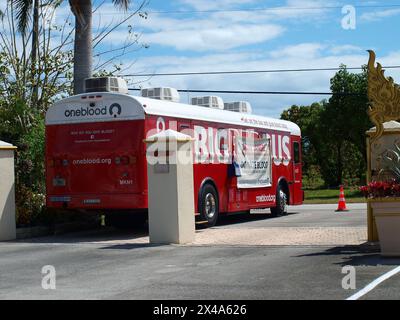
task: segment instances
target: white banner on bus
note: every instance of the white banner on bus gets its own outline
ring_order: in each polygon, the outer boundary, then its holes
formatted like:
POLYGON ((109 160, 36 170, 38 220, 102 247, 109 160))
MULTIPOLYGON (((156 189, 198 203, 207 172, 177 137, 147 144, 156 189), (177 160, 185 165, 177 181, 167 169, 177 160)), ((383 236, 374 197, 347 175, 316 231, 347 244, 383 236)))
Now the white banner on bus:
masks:
POLYGON ((236 141, 235 163, 234 164, 238 172, 237 179, 237 188, 252 188, 267 187, 271 186, 271 163, 270 140, 265 138, 257 139, 238 138, 236 141))

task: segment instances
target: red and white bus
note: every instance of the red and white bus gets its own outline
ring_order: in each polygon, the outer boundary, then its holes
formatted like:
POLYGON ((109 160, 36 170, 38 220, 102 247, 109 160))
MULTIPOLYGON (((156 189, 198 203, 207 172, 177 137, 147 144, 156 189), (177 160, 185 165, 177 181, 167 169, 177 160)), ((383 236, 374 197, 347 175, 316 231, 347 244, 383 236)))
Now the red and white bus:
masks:
MULTIPOLYGON (((200 220, 213 227, 220 214, 244 212, 259 208, 271 208, 272 215, 286 214, 286 205, 297 205, 303 203, 301 155, 301 135, 299 127, 291 122, 217 108, 166 101, 158 94, 158 99, 134 96, 124 93, 99 91, 72 96, 55 103, 46 113, 46 166, 47 206, 52 208, 74 209, 105 212, 110 220, 116 222, 118 217, 147 211, 147 170, 145 138, 151 133, 169 129, 192 132, 194 157, 193 171, 194 175, 194 197, 196 214, 200 220), (236 174, 231 160, 237 141, 246 136, 253 136, 258 141, 267 141, 267 151, 263 156, 256 177, 236 174), (218 158, 223 161, 214 161, 218 158)), ((219 102, 219 98, 209 97, 201 100, 219 102)))

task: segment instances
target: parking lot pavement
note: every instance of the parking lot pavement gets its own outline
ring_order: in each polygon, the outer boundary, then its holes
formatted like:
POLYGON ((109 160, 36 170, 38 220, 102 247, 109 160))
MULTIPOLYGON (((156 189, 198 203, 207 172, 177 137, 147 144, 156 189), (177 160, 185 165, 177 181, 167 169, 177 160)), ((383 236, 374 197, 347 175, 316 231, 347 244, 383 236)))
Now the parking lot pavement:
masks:
MULTIPOLYGON (((10 242, 0 243, 0 299, 192 299, 346 299, 381 275, 400 265, 400 259, 383 259, 376 246, 365 244, 360 245, 338 244, 321 245, 287 244, 216 244, 180 246, 174 245, 157 246, 146 243, 146 231, 141 229, 131 232, 106 229, 96 231, 10 242), (53 265, 56 271, 56 290, 44 290, 41 286, 43 276, 41 272, 44 265, 53 265), (344 290, 341 285, 343 277, 342 266, 353 265, 356 271, 356 289, 344 290)), ((284 233, 290 228, 365 228, 366 213, 364 205, 352 207, 350 212, 336 214, 330 207, 292 207, 290 216, 271 218, 259 215, 247 217, 226 217, 215 229, 198 229, 198 233, 212 236, 214 232, 228 230, 246 230, 250 236, 252 231, 264 228, 268 231, 276 229, 284 233)), ((396 274, 360 299, 399 299, 400 277, 396 274)), ((266 235, 262 233, 257 233, 258 238, 266 235)))
POLYGON ((240 222, 244 220, 238 216, 227 217, 223 219, 220 225, 214 228, 197 232, 195 244, 202 245, 217 245, 221 244, 244 245, 358 245, 367 241, 366 217, 366 204, 349 204, 349 211, 343 212, 334 212, 338 205, 306 205, 289 207, 289 215, 282 217, 265 219, 263 213, 268 212, 268 210, 257 211, 257 214, 253 214, 244 224, 240 222))
MULTIPOLYGON (((248 216, 239 215, 223 216, 217 226, 205 229, 197 228, 194 245, 232 245, 237 246, 266 245, 357 245, 367 241, 366 217, 366 204, 348 204, 349 211, 336 213, 337 206, 331 205, 306 205, 289 207, 289 215, 275 218, 268 215, 269 209, 259 211, 248 216)), ((135 230, 124 231, 105 228, 106 229, 71 234, 62 236, 31 239, 32 242, 90 243, 115 244, 146 244, 150 242, 146 228, 139 228, 135 230)))

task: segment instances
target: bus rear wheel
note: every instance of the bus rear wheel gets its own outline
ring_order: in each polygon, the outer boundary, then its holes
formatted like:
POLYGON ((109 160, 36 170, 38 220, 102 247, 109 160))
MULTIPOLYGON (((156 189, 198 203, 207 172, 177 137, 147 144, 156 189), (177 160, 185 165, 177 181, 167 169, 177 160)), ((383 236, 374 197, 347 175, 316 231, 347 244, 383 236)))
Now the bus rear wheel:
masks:
POLYGON ((279 186, 277 191, 276 198, 276 207, 271 208, 271 213, 274 217, 279 216, 287 215, 287 196, 285 192, 283 191, 281 186, 279 186))
POLYGON ((206 221, 206 227, 211 227, 215 225, 218 219, 219 213, 219 206, 218 195, 216 189, 210 184, 206 184, 202 187, 199 199, 199 207, 200 217, 201 221, 206 221))

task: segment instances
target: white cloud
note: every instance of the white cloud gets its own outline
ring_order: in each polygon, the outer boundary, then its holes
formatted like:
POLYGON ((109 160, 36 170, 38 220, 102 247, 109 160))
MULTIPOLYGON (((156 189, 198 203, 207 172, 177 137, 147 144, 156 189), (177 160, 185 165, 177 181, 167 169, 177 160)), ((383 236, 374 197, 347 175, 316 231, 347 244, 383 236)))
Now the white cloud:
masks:
POLYGON ((400 9, 388 9, 386 10, 376 11, 372 12, 368 12, 364 13, 360 16, 360 20, 369 22, 372 21, 377 21, 381 20, 385 18, 392 17, 400 14, 400 9))
MULTIPOLYGON (((233 21, 229 19, 216 18, 209 15, 188 18, 170 17, 160 14, 152 13, 147 20, 143 20, 137 19, 134 24, 136 30, 142 33, 142 41, 151 45, 161 45, 179 50, 200 51, 217 51, 226 50, 239 47, 246 45, 263 43, 282 35, 285 30, 285 28, 277 24, 262 22, 264 21, 233 21)), ((126 38, 126 33, 120 27, 105 40, 109 43, 122 43, 126 38)))
POLYGON ((219 1, 213 0, 181 0, 180 2, 185 5, 187 5, 195 9, 196 10, 212 10, 219 9, 217 10, 225 9, 229 9, 237 6, 240 5, 259 2, 256 0, 217 0, 219 1))
POLYGON ((320 53, 319 52, 326 46, 319 43, 301 43, 303 44, 292 45, 273 51, 270 54, 272 58, 293 57, 299 57, 297 56, 312 58, 318 55, 320 53))
MULTIPOLYGON (((273 10, 260 10, 234 11, 238 8, 245 8, 242 1, 234 0, 213 1, 209 0, 182 0, 181 2, 188 6, 187 11, 194 10, 216 10, 216 12, 183 14, 167 14, 154 11, 150 7, 148 20, 134 19, 133 24, 137 31, 143 34, 142 40, 150 45, 161 45, 179 50, 200 51, 218 51, 241 47, 248 45, 261 44, 281 36, 290 24, 311 23, 322 21, 330 10, 325 7, 334 1, 310 0, 287 0, 283 6, 269 8, 273 10), (233 11, 229 11, 232 7, 233 11)), ((124 42, 124 28, 120 28, 109 36, 107 43, 124 42)), ((116 10, 109 4, 103 6, 98 14, 102 21, 116 19, 110 15, 110 10, 116 10)), ((261 9, 266 7, 263 1, 245 0, 244 4, 252 3, 251 8, 261 9)))
MULTIPOLYGON (((365 51, 352 52, 340 55, 331 53, 336 47, 332 45, 313 43, 303 43, 280 49, 282 55, 278 54, 279 50, 275 51, 276 54, 265 55, 262 51, 251 51, 236 53, 206 54, 198 57, 182 56, 158 56, 139 59, 132 69, 132 73, 144 72, 148 73, 155 72, 159 73, 196 71, 251 70, 286 69, 339 67, 342 63, 350 67, 360 67, 368 62, 368 55, 365 51), (296 54, 291 54, 288 48, 297 49, 296 54)), ((334 75, 335 71, 273 73, 183 76, 154 77, 142 83, 143 86, 169 86, 181 89, 237 90, 246 91, 295 91, 330 92, 330 78, 334 75)), ((283 110, 293 104, 306 105, 319 101, 330 96, 312 95, 248 95, 220 94, 225 101, 246 100, 251 102, 255 113, 274 117, 278 117, 283 110)), ((396 64, 400 61, 400 50, 383 57, 378 58, 383 65, 396 64)), ((400 83, 400 70, 390 69, 386 73, 395 77, 400 83)), ((188 96, 194 96, 194 94, 181 94, 181 101, 188 102, 188 96)), ((140 81, 145 79, 137 77, 132 81, 140 81)))
MULTIPOLYGON (((185 10, 216 10, 216 12, 190 15, 150 13, 148 20, 135 17, 112 33, 104 43, 101 49, 120 46, 127 38, 127 23, 132 23, 136 31, 143 31, 142 41, 168 48, 170 54, 147 57, 140 57, 130 70, 125 70, 124 73, 179 72, 193 71, 250 70, 315 68, 336 67, 343 63, 349 66, 360 66, 367 63, 368 55, 364 49, 350 44, 337 44, 332 41, 300 43, 279 47, 271 51, 260 49, 248 49, 246 45, 261 44, 283 35, 295 24, 311 24, 326 19, 331 10, 323 7, 337 5, 332 1, 287 0, 282 6, 273 10, 235 11, 246 3, 248 7, 266 7, 265 1, 247 0, 224 0, 220 1, 202 0, 180 0, 186 4, 185 10), (240 50, 228 50, 233 48, 240 48, 240 50), (179 54, 174 49, 180 50, 179 54)), ((217 75, 154 77, 142 84, 146 86, 169 86, 181 89, 194 89, 260 91, 315 91, 329 92, 330 79, 336 71, 320 72, 272 73, 230 75, 217 75)), ((225 101, 246 100, 251 101, 255 113, 278 117, 283 109, 293 104, 309 104, 330 96, 280 95, 226 95, 221 95, 225 101)), ((99 26, 115 22, 127 16, 115 8, 111 2, 107 2, 94 16, 94 30, 99 26)), ((383 65, 398 65, 400 60, 400 51, 380 57, 377 49, 378 59, 383 65)), ((70 12, 67 1, 57 12, 57 21, 62 23, 70 12)), ((363 16, 365 20, 381 19, 386 15, 394 15, 393 10, 386 10, 371 16, 363 16)), ((392 76, 400 83, 400 70, 388 69, 386 74, 392 76)), ((127 56, 124 65, 128 66, 135 57, 127 56)), ((187 102, 188 94, 181 94, 182 101, 187 102)), ((136 77, 133 81, 146 80, 136 77)))
POLYGON ((336 55, 348 53, 359 53, 362 51, 366 51, 362 48, 357 46, 351 45, 338 45, 340 46, 335 46, 330 49, 330 53, 336 55))
POLYGON ((179 50, 204 51, 207 50, 226 50, 246 45, 265 42, 277 37, 283 33, 284 29, 276 25, 249 25, 243 24, 241 25, 233 25, 228 28, 221 27, 217 28, 208 28, 181 30, 173 30, 166 32, 161 32, 144 34, 143 39, 145 42, 173 47, 179 50))
POLYGON ((0 11, 4 12, 6 10, 8 3, 7 5, 7 1, 4 1, 4 0, 0 2, 0 11))
POLYGON ((260 44, 282 35, 290 23, 311 23, 322 20, 329 11, 325 6, 334 4, 334 1, 310 0, 288 0, 284 5, 277 7, 268 7, 272 10, 256 10, 266 8, 264 1, 245 0, 244 3, 252 3, 253 10, 235 11, 238 7, 243 8, 243 2, 238 0, 224 0, 220 1, 202 0, 182 0, 182 2, 195 10, 212 10, 216 8, 216 12, 188 15, 170 15, 151 13, 146 21, 137 21, 139 27, 143 29, 143 39, 150 44, 155 44, 172 47, 179 50, 191 50, 195 51, 214 50, 223 50, 240 47, 251 44, 260 44), (228 10, 235 7, 233 11, 228 10))
POLYGON ((338 2, 330 0, 287 0, 284 5, 272 5, 260 0, 217 0, 219 1, 211 0, 181 0, 180 2, 185 5, 188 5, 191 9, 201 11, 223 11, 223 10, 235 12, 235 11, 240 12, 259 12, 265 13, 266 11, 270 15, 283 18, 295 15, 299 16, 302 15, 313 15, 328 11, 326 7, 332 6, 338 2))
MULTIPOLYGON (((385 56, 380 56, 378 51, 376 51, 377 55, 377 62, 381 63, 382 66, 398 66, 400 61, 400 51, 394 51, 385 56)), ((395 83, 400 84, 400 70, 398 69, 386 69, 385 71, 385 75, 388 76, 392 76, 394 79, 395 83)))

